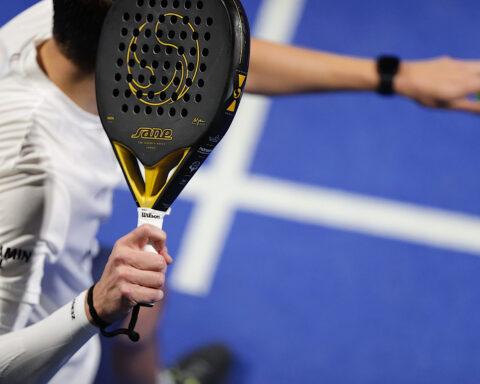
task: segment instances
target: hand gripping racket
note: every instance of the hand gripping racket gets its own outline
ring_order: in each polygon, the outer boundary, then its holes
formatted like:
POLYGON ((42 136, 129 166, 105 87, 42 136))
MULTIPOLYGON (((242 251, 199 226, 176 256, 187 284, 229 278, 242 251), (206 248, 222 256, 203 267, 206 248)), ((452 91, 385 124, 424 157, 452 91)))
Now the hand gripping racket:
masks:
MULTIPOLYGON (((96 91, 99 115, 138 207, 139 225, 148 222, 161 227, 170 206, 228 130, 236 112, 245 86, 249 62, 250 38, 247 18, 239 0, 117 0, 110 10, 104 23, 99 44, 96 71, 96 91)), ((137 307, 132 319, 139 313, 137 307)))

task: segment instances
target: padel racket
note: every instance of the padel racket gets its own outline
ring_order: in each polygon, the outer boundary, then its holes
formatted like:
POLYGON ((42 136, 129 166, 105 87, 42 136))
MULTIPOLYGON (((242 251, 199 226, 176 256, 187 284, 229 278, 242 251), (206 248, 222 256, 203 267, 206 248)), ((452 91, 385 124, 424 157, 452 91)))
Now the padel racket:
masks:
POLYGON ((228 130, 236 112, 245 86, 249 62, 250 38, 247 18, 239 0, 117 0, 110 10, 104 23, 99 44, 96 71, 96 91, 99 115, 139 210, 139 225, 149 221, 161 228, 163 219, 170 206, 228 130))

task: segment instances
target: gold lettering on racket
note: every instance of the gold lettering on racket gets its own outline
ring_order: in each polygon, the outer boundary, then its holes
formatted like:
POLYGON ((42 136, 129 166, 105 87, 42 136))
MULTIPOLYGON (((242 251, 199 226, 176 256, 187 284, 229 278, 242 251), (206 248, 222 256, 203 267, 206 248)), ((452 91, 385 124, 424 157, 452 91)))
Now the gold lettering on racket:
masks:
POLYGON ((204 126, 206 123, 206 121, 196 117, 196 118, 193 119, 192 124, 193 125, 200 126, 204 126))
POLYGON ((149 128, 147 127, 139 127, 136 133, 131 136, 132 139, 141 139, 162 140, 173 140, 173 130, 171 129, 149 128))

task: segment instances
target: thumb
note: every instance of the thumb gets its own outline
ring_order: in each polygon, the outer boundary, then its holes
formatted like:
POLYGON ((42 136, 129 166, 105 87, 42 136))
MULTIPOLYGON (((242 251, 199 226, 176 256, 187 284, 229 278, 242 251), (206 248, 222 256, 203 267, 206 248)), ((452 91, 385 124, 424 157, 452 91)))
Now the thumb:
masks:
POLYGON ((123 240, 125 244, 141 250, 145 245, 150 243, 155 244, 157 249, 164 247, 166 242, 166 233, 162 230, 150 224, 144 224, 137 228, 125 236, 124 236, 123 240))
POLYGON ((451 102, 450 105, 450 109, 454 109, 455 110, 471 112, 475 113, 480 114, 480 101, 477 101, 466 98, 458 100, 456 100, 451 102))

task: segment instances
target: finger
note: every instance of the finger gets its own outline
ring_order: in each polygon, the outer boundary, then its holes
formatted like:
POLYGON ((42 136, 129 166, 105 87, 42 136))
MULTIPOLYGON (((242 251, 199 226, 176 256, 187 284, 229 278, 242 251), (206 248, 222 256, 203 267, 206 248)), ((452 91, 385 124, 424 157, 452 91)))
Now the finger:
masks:
POLYGON ((450 109, 471 112, 480 114, 480 102, 468 99, 464 99, 456 100, 451 102, 450 105, 450 109))
POLYGON ((167 269, 167 263, 164 256, 157 253, 141 251, 124 246, 118 246, 118 241, 116 247, 110 257, 111 263, 116 266, 121 266, 125 265, 134 267, 135 268, 146 271, 163 272, 167 269))
POLYGON ((151 303, 161 301, 164 297, 164 292, 160 289, 155 289, 141 286, 137 285, 132 285, 130 296, 130 299, 137 303, 151 303))
POLYGON ((165 274, 162 272, 157 272, 140 270, 130 267, 128 268, 124 268, 119 271, 119 277, 123 280, 136 285, 148 288, 159 289, 163 287, 165 283, 165 274))
POLYGON ((480 93, 480 72, 472 75, 471 77, 467 82, 468 87, 467 94, 478 93, 480 93))
POLYGON ((168 265, 169 264, 173 262, 173 260, 169 253, 168 252, 168 248, 167 246, 163 246, 163 248, 159 249, 158 248, 158 253, 162 255, 165 259, 168 265))
POLYGON ((165 248, 166 250, 166 244, 163 240, 163 242, 159 242, 157 241, 153 243, 154 248, 156 249, 158 253, 162 253, 165 248))
POLYGON ((164 246, 166 241, 166 233, 162 230, 150 224, 144 224, 137 228, 125 236, 121 239, 123 243, 133 246, 135 246, 141 249, 148 243, 158 244, 161 249, 164 246))
POLYGON ((156 253, 150 252, 140 251, 126 247, 125 247, 117 252, 121 252, 117 258, 119 264, 125 264, 133 267, 137 269, 142 270, 158 272, 164 272, 166 268, 166 261, 164 256, 156 253))
POLYGON ((160 253, 163 257, 164 257, 167 264, 171 264, 173 261, 173 259, 168 252, 168 250, 165 246, 160 253))

